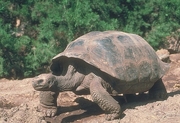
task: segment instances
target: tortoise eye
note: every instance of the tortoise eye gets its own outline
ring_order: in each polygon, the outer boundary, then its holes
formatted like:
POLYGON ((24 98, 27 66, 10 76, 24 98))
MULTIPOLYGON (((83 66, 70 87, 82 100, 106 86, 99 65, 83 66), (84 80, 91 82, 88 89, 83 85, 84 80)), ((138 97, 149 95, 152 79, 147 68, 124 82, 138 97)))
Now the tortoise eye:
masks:
POLYGON ((40 79, 36 82, 39 84, 43 83, 44 80, 42 79, 40 79))
POLYGON ((51 82, 51 80, 49 80, 48 83, 49 85, 51 82))

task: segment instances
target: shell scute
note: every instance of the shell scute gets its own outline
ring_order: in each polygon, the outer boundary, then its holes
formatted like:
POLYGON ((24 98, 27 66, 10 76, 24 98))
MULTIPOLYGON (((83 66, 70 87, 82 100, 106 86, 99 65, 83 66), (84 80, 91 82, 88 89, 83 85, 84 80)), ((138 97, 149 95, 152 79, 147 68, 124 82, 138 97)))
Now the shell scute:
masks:
POLYGON ((117 63, 118 62, 116 57, 118 57, 116 56, 121 54, 117 54, 116 47, 113 43, 111 39, 109 38, 103 38, 105 39, 100 39, 96 40, 97 43, 95 48, 97 52, 98 50, 100 54, 99 53, 99 58, 102 58, 102 60, 107 62, 108 64, 113 65, 117 63))
POLYGON ((84 40, 78 40, 75 42, 73 42, 66 48, 71 49, 77 46, 82 47, 84 44, 84 40))

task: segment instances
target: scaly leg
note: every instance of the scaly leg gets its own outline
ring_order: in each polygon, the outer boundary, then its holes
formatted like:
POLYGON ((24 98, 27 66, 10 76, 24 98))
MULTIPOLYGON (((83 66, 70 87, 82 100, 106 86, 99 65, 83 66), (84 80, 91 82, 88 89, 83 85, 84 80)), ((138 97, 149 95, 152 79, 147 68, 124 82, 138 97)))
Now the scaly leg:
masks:
POLYGON ((52 117, 56 115, 57 111, 57 98, 59 94, 58 92, 46 91, 41 91, 39 96, 40 100, 40 108, 39 110, 44 113, 45 116, 52 117))
POLYGON ((149 94, 151 98, 154 98, 158 100, 163 100, 167 99, 168 96, 167 93, 166 89, 163 82, 162 83, 162 79, 159 79, 153 86, 149 91, 149 94))
POLYGON ((106 120, 111 120, 115 119, 120 118, 121 109, 119 104, 118 103, 103 87, 101 83, 101 79, 99 78, 98 78, 94 80, 93 79, 90 85, 90 91, 93 101, 98 104, 101 108, 103 110, 104 110, 107 115, 106 116, 106 120))

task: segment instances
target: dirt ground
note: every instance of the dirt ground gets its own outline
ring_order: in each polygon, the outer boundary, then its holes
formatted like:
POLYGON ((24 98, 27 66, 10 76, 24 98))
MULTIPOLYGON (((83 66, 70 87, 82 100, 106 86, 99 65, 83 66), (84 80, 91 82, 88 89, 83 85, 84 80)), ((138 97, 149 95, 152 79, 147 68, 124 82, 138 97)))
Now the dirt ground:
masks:
POLYGON ((116 120, 110 121, 106 121, 104 117, 105 115, 101 109, 97 105, 91 101, 91 96, 78 96, 70 92, 64 92, 59 95, 58 102, 59 107, 58 108, 58 115, 52 118, 45 117, 39 112, 37 112, 37 107, 39 102, 38 99, 39 92, 34 90, 31 85, 32 78, 21 80, 13 80, 1 79, 0 82, 0 123, 169 123, 180 123, 180 64, 180 60, 175 57, 176 59, 171 61, 171 68, 167 74, 163 78, 165 84, 169 95, 168 99, 163 101, 149 100, 147 94, 139 95, 135 95, 131 97, 127 98, 127 103, 122 96, 115 97, 116 101, 117 99, 121 105, 123 112, 121 118, 116 120))

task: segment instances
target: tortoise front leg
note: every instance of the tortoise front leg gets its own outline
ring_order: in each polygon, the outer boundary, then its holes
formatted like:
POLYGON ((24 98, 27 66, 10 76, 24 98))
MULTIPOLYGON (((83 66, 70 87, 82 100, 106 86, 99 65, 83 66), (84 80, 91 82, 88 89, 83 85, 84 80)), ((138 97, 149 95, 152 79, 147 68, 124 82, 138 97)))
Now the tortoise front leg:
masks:
POLYGON ((44 113, 45 116, 52 117, 56 115, 57 111, 57 98, 59 94, 59 92, 45 91, 41 91, 39 95, 40 101, 40 108, 39 110, 44 113))
POLYGON ((106 115, 106 120, 111 120, 115 119, 120 118, 121 107, 120 106, 116 100, 110 95, 102 85, 101 83, 101 79, 99 78, 95 79, 97 80, 92 80, 91 84, 90 85, 90 91, 93 101, 99 105, 101 109, 105 111, 106 115))

